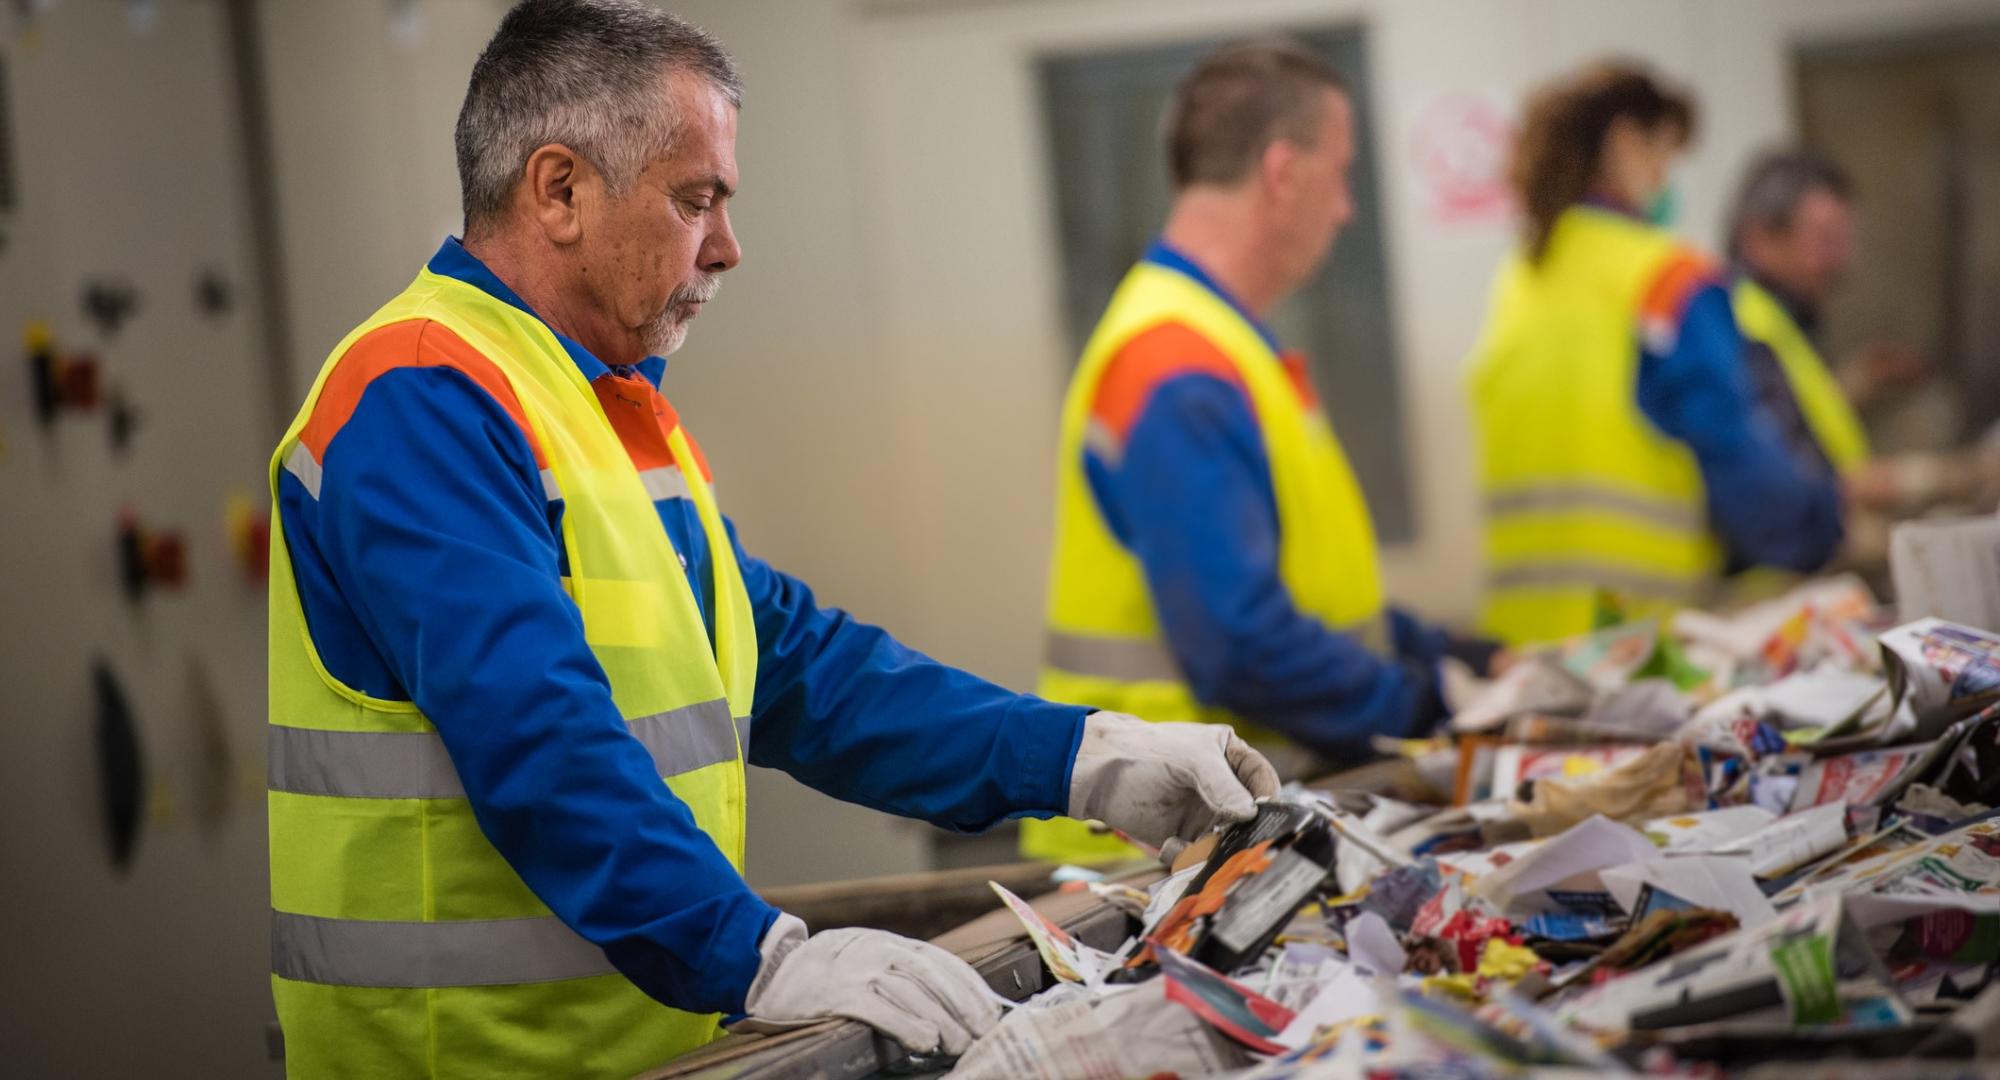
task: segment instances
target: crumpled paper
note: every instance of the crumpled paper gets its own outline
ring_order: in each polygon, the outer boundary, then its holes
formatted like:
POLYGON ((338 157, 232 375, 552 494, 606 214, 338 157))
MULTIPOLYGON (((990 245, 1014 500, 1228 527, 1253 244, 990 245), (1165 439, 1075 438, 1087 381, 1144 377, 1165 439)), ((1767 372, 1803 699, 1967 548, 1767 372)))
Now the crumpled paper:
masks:
POLYGON ((1535 781, 1529 802, 1510 801, 1509 808, 1539 838, 1560 833, 1596 814, 1616 821, 1639 822, 1706 806, 1705 781, 1694 756, 1680 743, 1671 741, 1657 744, 1635 758, 1586 776, 1570 778, 1547 778, 1535 781))
POLYGON ((1049 1006, 1017 1008, 966 1052, 951 1075, 959 1080, 1098 1080, 1105 1077, 1145 1077, 1161 1074, 1204 1075, 1246 1065, 1248 1056, 1192 1011, 1166 998, 1168 979, 1158 978, 1093 999, 1073 999, 1049 1006))

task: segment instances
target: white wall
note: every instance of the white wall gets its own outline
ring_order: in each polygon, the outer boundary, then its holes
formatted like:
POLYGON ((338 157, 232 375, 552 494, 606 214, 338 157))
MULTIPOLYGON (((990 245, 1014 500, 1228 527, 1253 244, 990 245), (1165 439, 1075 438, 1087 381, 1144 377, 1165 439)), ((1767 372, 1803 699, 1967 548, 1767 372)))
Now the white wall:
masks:
POLYGON ((261 23, 291 323, 295 391, 302 395, 329 352, 349 330, 409 282, 446 234, 457 234, 461 223, 452 132, 472 63, 508 5, 504 0, 419 0, 411 6, 387 0, 264 0, 261 23))

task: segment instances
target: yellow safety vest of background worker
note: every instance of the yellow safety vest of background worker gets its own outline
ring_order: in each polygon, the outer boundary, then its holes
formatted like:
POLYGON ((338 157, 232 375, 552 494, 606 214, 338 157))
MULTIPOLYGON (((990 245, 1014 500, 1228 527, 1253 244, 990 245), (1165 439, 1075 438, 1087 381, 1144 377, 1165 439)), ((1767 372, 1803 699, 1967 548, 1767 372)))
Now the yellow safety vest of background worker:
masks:
POLYGON ((1693 105, 1637 69, 1602 65, 1545 90, 1532 102, 1517 145, 1514 179, 1527 220, 1525 244, 1502 268, 1469 373, 1486 525, 1487 594, 1481 628, 1510 644, 1544 643, 1588 631, 1608 620, 1664 615, 1711 598, 1726 569, 1762 565, 1807 572, 1829 559, 1841 540, 1841 497, 1832 476, 1814 476, 1791 459, 1772 420, 1757 404, 1743 360, 1744 346, 1719 269, 1639 214, 1665 200, 1667 167, 1693 135, 1693 105))
POLYGON ((1850 180, 1832 161, 1804 150, 1780 150, 1761 155, 1745 173, 1725 234, 1736 281, 1731 293, 1737 322, 1752 345, 1753 378, 1763 399, 1796 451, 1814 449, 1836 472, 1848 475, 1868 461, 1869 449, 1864 427, 1821 354, 1816 338, 1823 312, 1852 264, 1855 247, 1850 180))
MULTIPOLYGON (((1330 757, 1360 754, 1372 734, 1399 736, 1426 732, 1442 713, 1434 669, 1447 637, 1384 607, 1373 525, 1358 482, 1297 356, 1283 355, 1265 320, 1283 299, 1312 278, 1351 208, 1345 177, 1352 150, 1350 106, 1336 76, 1312 55, 1285 43, 1227 48, 1203 61, 1176 91, 1167 137, 1175 200, 1160 238, 1118 286, 1074 373, 1062 411, 1043 696, 1163 719, 1227 722, 1266 746, 1284 737, 1330 757)), ((1116 857, 1132 850, 1076 821, 1024 821, 1022 851, 1031 857, 1075 861, 1116 857)))
POLYGON ((1779 299, 1752 278, 1740 278, 1732 288, 1733 311, 1745 337, 1769 349, 1777 361, 1785 383, 1817 447, 1836 471, 1845 474, 1865 463, 1870 455, 1866 434, 1850 403, 1810 338, 1779 299))

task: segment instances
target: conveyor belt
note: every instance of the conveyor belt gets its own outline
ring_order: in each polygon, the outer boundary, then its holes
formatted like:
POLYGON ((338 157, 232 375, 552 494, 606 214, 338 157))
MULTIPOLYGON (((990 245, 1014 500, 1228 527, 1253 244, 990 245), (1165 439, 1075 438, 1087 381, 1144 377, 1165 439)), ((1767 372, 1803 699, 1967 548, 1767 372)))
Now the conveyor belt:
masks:
MULTIPOLYGON (((717 1055, 699 1054, 683 1064, 648 1074, 643 1080, 865 1080, 903 1062, 902 1051, 860 1023, 839 1021, 749 1043, 717 1055)), ((1032 944, 1023 938, 976 962, 975 967, 996 991, 1018 1001, 1044 988, 1045 970, 1032 944)), ((1083 943, 1109 951, 1122 944, 1128 933, 1128 917, 1116 908, 1100 903, 1058 922, 1083 943)))

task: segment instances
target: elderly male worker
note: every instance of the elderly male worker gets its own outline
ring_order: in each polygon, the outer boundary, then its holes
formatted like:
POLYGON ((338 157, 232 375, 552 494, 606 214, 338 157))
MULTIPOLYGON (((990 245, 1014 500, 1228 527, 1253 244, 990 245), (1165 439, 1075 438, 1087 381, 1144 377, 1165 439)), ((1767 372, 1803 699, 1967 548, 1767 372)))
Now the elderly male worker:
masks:
MULTIPOLYGON (((1263 738, 1275 733, 1333 759, 1365 754, 1369 736, 1425 734, 1443 713, 1435 669, 1451 638, 1383 605, 1373 525, 1356 480, 1322 410, 1301 357, 1284 351, 1266 320, 1317 271, 1352 208, 1347 176, 1354 145, 1351 106, 1337 76, 1317 58, 1288 42, 1230 46, 1205 59, 1176 90, 1167 124, 1167 159, 1175 197, 1161 235, 1120 285, 1076 368, 1062 413, 1044 696, 1167 720, 1226 721, 1263 738)), ((1116 856, 1124 847, 1072 820, 1023 822, 1024 854, 1072 860, 1116 856)))
POLYGON ((1869 456, 1863 427, 1821 355, 1817 339, 1823 311, 1852 263, 1854 246, 1850 182, 1837 164, 1808 151, 1780 151, 1762 155, 1747 172, 1732 215, 1727 242, 1735 277, 1731 292, 1734 313, 1745 340, 1745 357, 1762 406, 1777 424, 1795 455, 1810 468, 1853 475, 1869 456))
POLYGON ((1249 816, 1276 779, 1255 751, 1202 725, 1158 725, 1015 694, 916 654, 883 632, 816 605, 805 585, 744 554, 717 505, 707 462, 657 387, 664 361, 740 254, 729 221, 739 86, 730 59, 701 31, 634 0, 531 0, 512 9, 475 65, 456 131, 467 239, 445 241, 413 283, 337 345, 272 461, 278 519, 272 552, 270 822, 274 992, 293 1075, 628 1075, 715 1038, 719 1012, 781 1023, 841 1015, 869 1022, 912 1049, 958 1053, 998 1018, 991 996, 969 966, 935 947, 874 930, 814 934, 758 897, 742 880, 745 762, 777 768, 837 797, 967 831, 1016 815, 1089 814, 1157 842, 1249 816))

